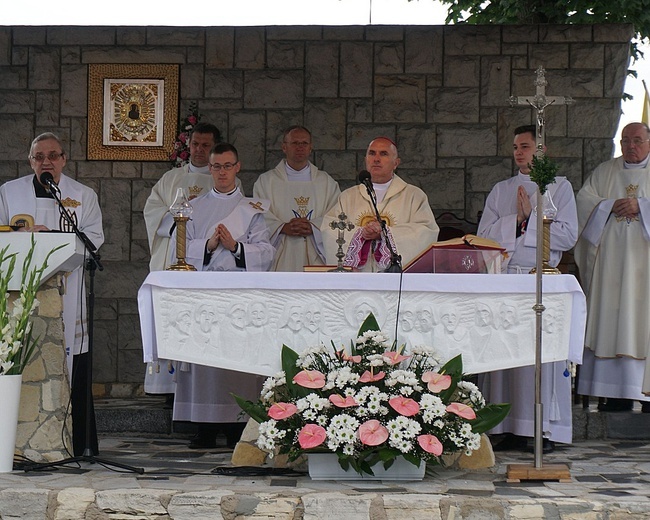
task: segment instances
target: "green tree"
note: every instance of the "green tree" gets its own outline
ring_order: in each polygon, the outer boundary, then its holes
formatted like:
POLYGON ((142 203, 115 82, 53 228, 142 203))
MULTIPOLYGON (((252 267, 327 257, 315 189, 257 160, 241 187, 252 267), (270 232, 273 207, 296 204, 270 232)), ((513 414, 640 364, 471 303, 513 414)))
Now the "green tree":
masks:
MULTIPOLYGON (((614 23, 630 23, 634 25, 639 41, 650 36, 650 0, 487 0, 440 0, 442 4, 449 5, 446 23, 497 24, 591 24, 614 23)), ((638 51, 637 44, 632 42, 632 54, 636 60, 643 55, 638 51)))

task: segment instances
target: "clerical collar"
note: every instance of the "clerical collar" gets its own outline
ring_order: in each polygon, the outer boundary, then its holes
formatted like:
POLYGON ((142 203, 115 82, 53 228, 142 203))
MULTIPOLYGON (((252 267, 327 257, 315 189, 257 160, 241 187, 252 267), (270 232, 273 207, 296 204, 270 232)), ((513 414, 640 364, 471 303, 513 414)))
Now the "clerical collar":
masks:
POLYGON ((300 170, 294 170, 285 160, 285 165, 287 173, 288 181, 311 181, 311 168, 309 162, 305 167, 300 170))
POLYGON ((34 175, 33 182, 35 193, 36 198, 49 198, 53 199, 54 198, 52 194, 44 187, 38 182, 37 177, 38 176, 34 175))
POLYGON ((188 171, 193 173, 210 174, 209 165, 207 165, 203 167, 198 167, 193 165, 190 160, 188 164, 188 171))
POLYGON ((227 193, 222 193, 218 191, 214 187, 212 190, 212 194, 218 198, 222 198, 224 199, 229 197, 239 191, 237 186, 235 186, 235 188, 231 191, 227 193))
POLYGON ((373 186, 377 199, 378 203, 382 202, 394 178, 394 176, 387 182, 382 184, 378 184, 373 182, 373 186))
POLYGON ((638 163, 632 163, 624 162, 624 168, 627 169, 642 169, 647 167, 650 160, 650 153, 642 162, 638 163))

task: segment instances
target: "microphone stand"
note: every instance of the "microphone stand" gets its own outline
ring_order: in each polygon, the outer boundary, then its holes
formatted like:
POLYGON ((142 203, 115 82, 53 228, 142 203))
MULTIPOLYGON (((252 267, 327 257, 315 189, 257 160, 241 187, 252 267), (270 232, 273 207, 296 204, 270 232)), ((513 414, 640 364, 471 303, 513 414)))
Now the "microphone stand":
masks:
MULTIPOLYGON (((82 455, 70 457, 59 461, 32 464, 24 467, 25 472, 40 470, 81 462, 97 463, 104 466, 111 466, 140 474, 144 474, 144 468, 139 468, 101 458, 95 455, 92 445, 92 427, 94 423, 94 411, 92 391, 92 357, 94 342, 94 291, 95 271, 104 269, 95 246, 89 238, 79 229, 67 210, 63 207, 58 186, 52 182, 48 182, 49 190, 58 205, 59 212, 82 243, 86 251, 90 257, 87 264, 90 279, 88 297, 87 313, 88 321, 88 347, 85 370, 85 421, 84 450, 82 455)), ((75 369, 70 376, 73 381, 75 369)), ((74 355, 71 347, 70 355, 74 355)), ((70 386, 74 387, 74 383, 70 386)))
POLYGON ((391 255, 391 264, 382 272, 393 273, 402 273, 401 258, 394 249, 389 239, 388 232, 385 220, 382 219, 379 212, 375 192, 370 179, 366 179, 362 181, 365 186, 375 212, 376 219, 380 223, 382 231, 382 235, 391 255))

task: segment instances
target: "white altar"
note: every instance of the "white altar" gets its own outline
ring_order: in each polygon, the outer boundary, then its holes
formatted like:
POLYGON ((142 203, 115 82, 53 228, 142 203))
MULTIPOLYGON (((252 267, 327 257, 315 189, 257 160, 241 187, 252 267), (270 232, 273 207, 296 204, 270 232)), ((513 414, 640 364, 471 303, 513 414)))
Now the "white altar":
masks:
MULTIPOLYGON (((163 358, 270 376, 279 371, 281 345, 285 344, 298 351, 321 343, 349 349, 350 341, 369 312, 373 312, 383 332, 400 344, 433 346, 443 361, 462 353, 466 373, 477 373, 534 364, 535 340, 535 277, 531 275, 442 274, 331 273, 223 272, 152 272, 139 290, 138 298, 145 361, 163 358)), ((543 362, 568 360, 581 363, 586 319, 585 297, 576 279, 570 275, 544 275, 543 362)))

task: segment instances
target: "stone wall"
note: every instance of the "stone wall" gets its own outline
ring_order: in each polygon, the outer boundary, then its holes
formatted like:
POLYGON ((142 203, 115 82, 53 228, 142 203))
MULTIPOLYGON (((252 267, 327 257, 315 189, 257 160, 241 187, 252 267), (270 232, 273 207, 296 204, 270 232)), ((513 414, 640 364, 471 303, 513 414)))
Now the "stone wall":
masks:
POLYGON ((41 131, 60 133, 70 149, 67 173, 98 191, 103 212, 106 241, 101 250, 105 271, 98 273, 96 288, 95 379, 98 392, 126 395, 144 378, 136 294, 147 273, 148 248, 141 210, 153 184, 169 167, 168 163, 87 161, 87 79, 89 63, 180 63, 180 118, 186 116, 190 103, 196 100, 204 121, 214 122, 241 153, 244 186, 249 195, 258 174, 274 166, 281 157, 280 134, 285 126, 300 123, 314 131, 315 163, 335 177, 344 189, 353 184, 369 140, 383 134, 397 140, 402 160, 400 175, 426 190, 435 215, 448 211, 474 221, 492 185, 512 174, 512 131, 516 126, 533 122, 530 109, 509 107, 508 96, 534 94, 535 69, 542 64, 547 70, 548 94, 573 96, 575 105, 547 108, 549 153, 561 163, 562 171, 577 189, 595 165, 611 156, 628 61, 632 25, 566 26, 476 26, 226 27, 204 28, 128 27, 0 27, 0 182, 30 173, 27 157, 30 140, 41 131))

